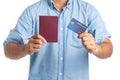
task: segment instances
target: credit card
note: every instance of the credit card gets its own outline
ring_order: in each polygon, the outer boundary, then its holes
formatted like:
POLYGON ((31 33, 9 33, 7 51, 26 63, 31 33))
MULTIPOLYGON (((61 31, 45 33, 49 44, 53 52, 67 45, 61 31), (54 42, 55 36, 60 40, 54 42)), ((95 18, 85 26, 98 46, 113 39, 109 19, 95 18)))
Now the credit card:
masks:
POLYGON ((68 28, 78 34, 80 34, 84 32, 85 32, 85 31, 87 28, 88 27, 74 18, 73 17, 68 25, 68 28))

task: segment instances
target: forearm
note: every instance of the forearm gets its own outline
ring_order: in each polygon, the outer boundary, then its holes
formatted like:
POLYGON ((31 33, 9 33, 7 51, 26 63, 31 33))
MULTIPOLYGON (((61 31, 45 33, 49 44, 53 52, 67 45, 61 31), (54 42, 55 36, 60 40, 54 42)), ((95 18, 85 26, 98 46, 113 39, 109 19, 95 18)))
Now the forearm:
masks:
POLYGON ((15 59, 13 60, 19 59, 27 55, 27 51, 25 47, 27 46, 25 45, 19 45, 15 43, 11 42, 7 44, 4 49, 5 53, 5 56, 11 59, 15 59))
POLYGON ((106 41, 100 44, 96 44, 96 49, 92 51, 93 54, 102 59, 106 58, 111 56, 112 54, 113 49, 112 44, 110 41, 106 41))
POLYGON ((29 43, 21 45, 11 42, 6 45, 4 49, 5 52, 5 56, 12 59, 18 59, 23 57, 27 55, 28 53, 30 55, 36 53, 34 52, 38 52, 43 45, 47 42, 41 35, 37 34, 37 35, 32 36, 28 42, 29 43))

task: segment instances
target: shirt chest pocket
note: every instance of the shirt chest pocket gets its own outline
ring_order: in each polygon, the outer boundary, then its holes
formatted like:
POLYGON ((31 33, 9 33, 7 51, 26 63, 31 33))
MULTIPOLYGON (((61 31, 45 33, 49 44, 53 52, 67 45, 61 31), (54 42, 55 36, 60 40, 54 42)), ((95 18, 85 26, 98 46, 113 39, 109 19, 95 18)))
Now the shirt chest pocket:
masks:
POLYGON ((73 32, 69 37, 70 37, 70 45, 73 47, 79 48, 83 47, 82 40, 78 38, 78 34, 77 34, 73 32))

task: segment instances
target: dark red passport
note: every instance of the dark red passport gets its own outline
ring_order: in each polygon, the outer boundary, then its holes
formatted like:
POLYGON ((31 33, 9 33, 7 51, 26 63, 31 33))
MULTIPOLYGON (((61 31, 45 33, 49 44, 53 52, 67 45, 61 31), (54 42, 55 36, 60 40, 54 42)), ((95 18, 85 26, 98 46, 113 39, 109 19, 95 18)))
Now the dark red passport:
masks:
POLYGON ((58 40, 58 17, 56 16, 39 16, 39 34, 43 36, 47 41, 48 42, 57 42, 58 40))

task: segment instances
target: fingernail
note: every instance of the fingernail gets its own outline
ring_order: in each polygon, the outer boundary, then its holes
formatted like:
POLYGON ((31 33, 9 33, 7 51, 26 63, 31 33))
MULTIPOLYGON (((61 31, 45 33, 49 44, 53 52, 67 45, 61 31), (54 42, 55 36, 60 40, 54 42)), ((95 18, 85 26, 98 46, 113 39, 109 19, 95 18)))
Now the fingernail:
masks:
POLYGON ((44 39, 44 43, 47 43, 46 39, 45 41, 44 39))

